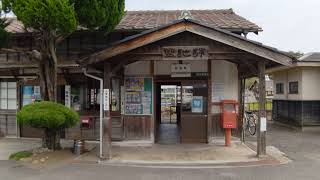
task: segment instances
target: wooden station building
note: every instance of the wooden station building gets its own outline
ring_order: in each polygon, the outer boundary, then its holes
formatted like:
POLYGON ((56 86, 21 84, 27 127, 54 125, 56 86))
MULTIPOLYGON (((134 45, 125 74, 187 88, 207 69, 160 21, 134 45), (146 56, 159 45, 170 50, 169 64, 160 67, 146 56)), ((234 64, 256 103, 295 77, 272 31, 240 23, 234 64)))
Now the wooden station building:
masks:
MULTIPOLYGON (((220 111, 219 102, 224 99, 234 100, 239 103, 240 121, 243 104, 244 78, 258 76, 263 83, 266 68, 273 68, 280 65, 291 66, 293 58, 285 53, 246 38, 248 32, 257 34, 263 30, 258 26, 235 13, 232 9, 226 10, 156 11, 128 11, 120 23, 112 33, 106 36, 102 33, 80 29, 69 37, 57 47, 59 62, 59 84, 58 88, 59 102, 63 103, 79 112, 83 119, 90 119, 90 125, 80 131, 80 125, 74 128, 65 130, 63 137, 72 139, 80 134, 83 139, 97 139, 99 135, 99 109, 100 95, 99 81, 84 75, 84 67, 87 73, 103 79, 104 89, 111 89, 110 105, 104 113, 103 127, 106 132, 103 136, 108 143, 111 138, 118 141, 141 140, 157 143, 163 136, 170 139, 170 135, 178 137, 177 143, 212 143, 216 137, 223 136, 223 131, 220 124, 220 111), (162 129, 161 116, 161 87, 167 85, 176 86, 177 97, 175 107, 177 123, 175 128, 162 129)), ((0 55, 1 100, 0 123, 0 131, 5 135, 11 135, 25 137, 37 137, 41 132, 28 127, 20 127, 16 125, 15 114, 18 109, 40 97, 37 70, 37 63, 21 52, 10 52, 2 51, 0 55)), ((37 43, 33 31, 24 29, 19 21, 13 19, 7 30, 13 33, 11 43, 8 48, 13 47, 28 50, 37 49, 37 43)), ((264 104, 265 99, 264 84, 260 83, 261 96, 260 103, 264 104)), ((241 120, 238 128, 233 134, 238 136, 241 129, 241 120)), ((260 113, 261 117, 266 116, 262 107, 260 113)))

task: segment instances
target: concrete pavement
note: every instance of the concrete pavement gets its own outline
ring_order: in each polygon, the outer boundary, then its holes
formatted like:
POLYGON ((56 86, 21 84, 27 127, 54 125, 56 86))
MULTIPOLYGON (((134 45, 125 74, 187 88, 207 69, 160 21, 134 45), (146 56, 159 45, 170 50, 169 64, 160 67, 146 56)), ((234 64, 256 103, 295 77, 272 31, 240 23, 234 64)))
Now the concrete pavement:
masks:
POLYGON ((5 161, 0 161, 0 179, 12 180, 10 179, 37 180, 43 179, 50 180, 54 180, 58 179, 67 180, 71 179, 82 180, 89 180, 87 179, 102 180, 109 179, 116 180, 120 179, 141 180, 147 179, 160 180, 166 179, 189 180, 215 179, 216 180, 253 180, 257 179, 266 180, 302 180, 316 180, 320 179, 320 160, 319 156, 320 142, 320 131, 306 132, 299 132, 269 123, 267 140, 269 145, 273 145, 286 153, 293 162, 285 165, 250 167, 243 168, 239 167, 235 168, 209 169, 204 168, 200 169, 184 168, 186 169, 166 168, 124 167, 118 167, 106 165, 100 165, 95 163, 81 164, 75 163, 67 164, 51 169, 45 169, 39 170, 17 165, 16 163, 5 161))

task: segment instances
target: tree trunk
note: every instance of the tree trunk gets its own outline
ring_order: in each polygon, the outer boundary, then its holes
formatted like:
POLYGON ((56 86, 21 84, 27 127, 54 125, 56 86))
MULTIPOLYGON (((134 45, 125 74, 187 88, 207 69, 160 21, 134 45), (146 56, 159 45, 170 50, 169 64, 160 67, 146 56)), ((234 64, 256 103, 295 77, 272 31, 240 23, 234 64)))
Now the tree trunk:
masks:
POLYGON ((40 48, 41 58, 39 62, 39 71, 40 85, 42 100, 51 101, 52 101, 56 102, 57 92, 57 59, 55 47, 55 38, 53 34, 51 33, 43 33, 42 37, 40 42, 41 42, 40 48))
POLYGON ((42 141, 42 147, 47 148, 53 150, 59 150, 61 149, 60 140, 60 130, 46 129, 45 130, 45 134, 42 141))
MULTIPOLYGON (((47 101, 51 101, 56 102, 57 100, 57 59, 55 45, 55 34, 51 32, 43 32, 39 41, 40 43, 40 51, 41 57, 39 61, 39 75, 41 94, 42 100, 47 101)), ((43 138, 43 146, 53 150, 57 150, 61 148, 60 143, 60 130, 45 129, 45 134, 43 138)))
POLYGON ((53 150, 59 150, 61 149, 60 140, 60 130, 50 129, 45 129, 45 134, 43 138, 42 146, 45 148, 47 148, 53 150))

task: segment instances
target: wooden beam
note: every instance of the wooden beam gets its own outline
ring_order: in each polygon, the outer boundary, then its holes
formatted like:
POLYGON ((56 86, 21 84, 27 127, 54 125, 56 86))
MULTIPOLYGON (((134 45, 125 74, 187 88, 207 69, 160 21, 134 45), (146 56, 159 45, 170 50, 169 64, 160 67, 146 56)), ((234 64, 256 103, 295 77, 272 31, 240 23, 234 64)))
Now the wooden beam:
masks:
POLYGON ((258 126, 257 130, 257 156, 260 157, 265 156, 266 154, 266 131, 265 131, 261 128, 264 126, 266 126, 266 113, 265 108, 266 98, 265 79, 265 61, 259 61, 258 67, 259 71, 259 113, 258 117, 259 117, 257 125, 258 126))
POLYGON ((190 32, 210 39, 219 42, 239 49, 256 55, 261 57, 278 63, 283 65, 290 66, 292 65, 292 58, 289 57, 283 54, 276 52, 257 43, 251 42, 248 40, 243 39, 221 31, 214 30, 204 26, 193 23, 188 23, 186 29, 190 32))
MULTIPOLYGON (((89 64, 96 63, 103 60, 108 59, 117 55, 122 54, 129 51, 152 43, 166 38, 180 33, 185 31, 185 23, 180 23, 169 26, 163 29, 142 35, 137 38, 133 38, 128 40, 124 42, 122 42, 112 47, 90 56, 88 61, 83 63, 85 64, 89 64)), ((82 62, 85 60, 81 60, 82 62)))

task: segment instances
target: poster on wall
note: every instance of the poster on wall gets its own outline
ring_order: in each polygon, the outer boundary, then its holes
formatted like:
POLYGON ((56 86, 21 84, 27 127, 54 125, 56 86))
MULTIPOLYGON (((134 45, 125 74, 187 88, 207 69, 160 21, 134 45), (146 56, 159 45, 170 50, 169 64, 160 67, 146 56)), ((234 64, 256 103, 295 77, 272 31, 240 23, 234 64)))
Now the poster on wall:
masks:
POLYGON ((41 99, 40 86, 28 86, 28 85, 23 87, 23 106, 30 104, 36 101, 40 101, 41 99))
POLYGON ((30 104, 34 101, 33 90, 33 86, 24 86, 23 89, 23 106, 30 104))
POLYGON ((126 91, 144 91, 144 78, 142 77, 127 77, 125 81, 126 91))
POLYGON ((203 111, 203 96, 193 96, 192 99, 192 113, 202 113, 203 111))
POLYGON ((225 87, 224 83, 213 83, 212 86, 212 102, 221 102, 219 101, 224 100, 225 97, 224 96, 225 87))
POLYGON ((127 77, 125 80, 125 88, 124 97, 125 97, 124 101, 125 111, 124 113, 128 115, 151 115, 152 113, 152 80, 151 78, 139 77, 127 77))

